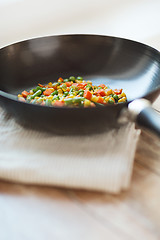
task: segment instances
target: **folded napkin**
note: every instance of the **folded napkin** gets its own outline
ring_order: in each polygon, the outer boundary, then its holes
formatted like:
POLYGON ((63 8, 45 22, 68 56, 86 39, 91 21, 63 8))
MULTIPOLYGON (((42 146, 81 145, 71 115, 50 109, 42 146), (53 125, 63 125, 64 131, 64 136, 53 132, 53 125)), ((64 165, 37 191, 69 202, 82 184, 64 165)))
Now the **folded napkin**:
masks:
POLYGON ((118 129, 112 129, 107 132, 90 136, 61 136, 25 129, 17 124, 13 118, 9 116, 0 108, 0 178, 9 181, 18 182, 28 184, 49 185, 67 187, 72 188, 105 191, 116 193, 129 187, 132 172, 132 168, 136 146, 140 131, 135 129, 134 123, 130 123, 118 129))

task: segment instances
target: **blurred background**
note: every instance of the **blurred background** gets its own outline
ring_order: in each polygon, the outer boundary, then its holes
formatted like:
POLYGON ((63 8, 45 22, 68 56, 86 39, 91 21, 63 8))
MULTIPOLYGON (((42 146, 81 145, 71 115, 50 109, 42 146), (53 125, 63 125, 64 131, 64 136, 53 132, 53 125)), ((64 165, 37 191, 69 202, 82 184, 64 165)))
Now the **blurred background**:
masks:
POLYGON ((160 26, 159 28, 160 20, 160 0, 81 0, 79 1, 73 0, 0 0, 0 48, 11 43, 30 38, 42 36, 72 33, 88 33, 108 35, 121 37, 138 41, 148 44, 160 50, 160 26))

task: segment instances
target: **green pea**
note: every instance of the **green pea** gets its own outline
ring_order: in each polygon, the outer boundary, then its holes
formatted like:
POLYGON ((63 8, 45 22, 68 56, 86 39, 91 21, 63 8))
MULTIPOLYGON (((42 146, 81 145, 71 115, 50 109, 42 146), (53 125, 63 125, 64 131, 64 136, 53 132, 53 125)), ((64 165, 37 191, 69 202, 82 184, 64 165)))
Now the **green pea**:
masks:
POLYGON ((118 95, 114 94, 113 97, 114 99, 118 101, 119 97, 118 99, 118 95))
POLYGON ((58 95, 58 91, 56 90, 50 94, 53 95, 51 96, 58 95))
POLYGON ((45 105, 47 106, 51 106, 52 104, 52 100, 50 99, 46 99, 45 105))
POLYGON ((111 99, 109 99, 108 102, 110 104, 114 104, 114 101, 111 99))
POLYGON ((65 83, 69 81, 69 79, 64 79, 63 82, 65 83))
POLYGON ((98 87, 97 89, 102 89, 102 87, 98 87))
POLYGON ((83 77, 79 76, 78 75, 77 80, 83 80, 83 77))
POLYGON ((70 76, 69 78, 69 82, 70 81, 76 82, 74 81, 76 80, 74 76, 70 76))

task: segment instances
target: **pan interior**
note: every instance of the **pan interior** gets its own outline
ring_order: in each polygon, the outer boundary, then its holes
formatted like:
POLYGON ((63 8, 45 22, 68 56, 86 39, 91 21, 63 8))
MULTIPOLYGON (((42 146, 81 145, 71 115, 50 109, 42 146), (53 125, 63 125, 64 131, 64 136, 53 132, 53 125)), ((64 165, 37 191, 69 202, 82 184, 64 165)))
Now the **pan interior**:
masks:
POLYGON ((0 89, 9 93, 16 94, 25 89, 29 89, 35 86, 39 83, 55 82, 59 77, 66 78, 70 76, 81 76, 86 80, 91 80, 96 86, 102 83, 113 88, 122 88, 127 95, 129 101, 146 95, 155 90, 160 88, 160 56, 159 52, 145 45, 128 40, 113 37, 90 35, 66 35, 62 36, 55 36, 39 38, 26 41, 11 45, 0 50, 0 89))

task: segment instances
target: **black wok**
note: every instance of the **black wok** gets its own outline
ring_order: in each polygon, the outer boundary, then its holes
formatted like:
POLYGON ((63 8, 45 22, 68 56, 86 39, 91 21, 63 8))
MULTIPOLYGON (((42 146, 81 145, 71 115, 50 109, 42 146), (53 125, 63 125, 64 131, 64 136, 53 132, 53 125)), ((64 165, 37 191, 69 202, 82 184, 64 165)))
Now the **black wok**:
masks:
POLYGON ((53 36, 34 39, 21 42, 5 47, 0 50, 0 104, 5 108, 7 112, 13 115, 20 124, 38 129, 47 130, 62 134, 86 133, 90 133, 103 131, 109 127, 113 127, 118 126, 118 119, 123 109, 128 107, 132 117, 134 117, 140 125, 147 127, 160 136, 160 116, 150 107, 146 101, 141 101, 137 102, 132 100, 144 98, 152 102, 156 99, 160 92, 160 53, 156 50, 146 45, 134 41, 113 37, 93 35, 64 35, 60 36, 53 36), (16 95, 25 89, 26 90, 35 86, 39 83, 45 83, 57 81, 59 77, 67 78, 72 75, 75 76, 81 76, 86 80, 92 80, 95 85, 102 83, 108 85, 112 88, 122 88, 127 95, 128 102, 116 105, 108 105, 104 107, 88 108, 69 108, 49 107, 31 104, 18 101, 16 95))

